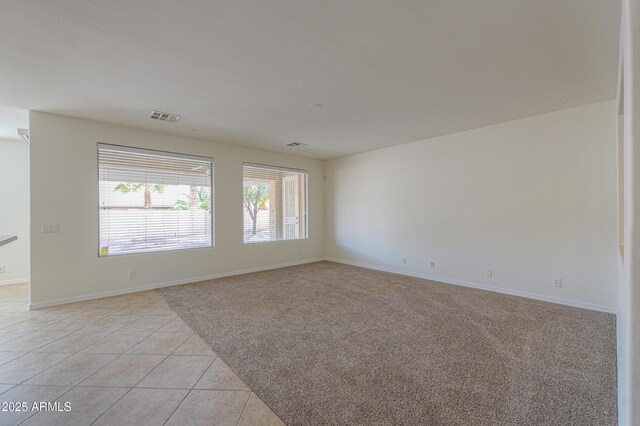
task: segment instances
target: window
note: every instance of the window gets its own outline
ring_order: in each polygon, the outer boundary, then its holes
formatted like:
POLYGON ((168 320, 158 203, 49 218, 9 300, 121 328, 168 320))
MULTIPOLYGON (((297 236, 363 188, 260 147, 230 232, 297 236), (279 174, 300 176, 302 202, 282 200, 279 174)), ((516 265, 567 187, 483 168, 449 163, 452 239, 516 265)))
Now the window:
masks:
POLYGON ((213 247, 213 159, 179 154, 102 144, 98 144, 99 216, 99 256, 206 247, 213 247))
POLYGON ((307 201, 306 197, 307 179, 307 171, 245 163, 243 169, 243 201, 244 223, 244 243, 250 243, 307 238, 307 201))

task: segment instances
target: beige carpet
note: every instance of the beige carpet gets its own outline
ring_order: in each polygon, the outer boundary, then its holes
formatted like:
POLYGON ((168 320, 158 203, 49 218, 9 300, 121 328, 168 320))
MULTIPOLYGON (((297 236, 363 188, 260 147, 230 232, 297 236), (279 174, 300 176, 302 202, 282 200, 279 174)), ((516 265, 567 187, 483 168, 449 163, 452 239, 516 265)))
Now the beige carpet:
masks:
POLYGON ((612 315, 327 262, 312 264, 227 278, 159 290, 170 306, 212 346, 250 388, 289 425, 351 424, 466 425, 616 425, 616 360, 615 319, 612 315))

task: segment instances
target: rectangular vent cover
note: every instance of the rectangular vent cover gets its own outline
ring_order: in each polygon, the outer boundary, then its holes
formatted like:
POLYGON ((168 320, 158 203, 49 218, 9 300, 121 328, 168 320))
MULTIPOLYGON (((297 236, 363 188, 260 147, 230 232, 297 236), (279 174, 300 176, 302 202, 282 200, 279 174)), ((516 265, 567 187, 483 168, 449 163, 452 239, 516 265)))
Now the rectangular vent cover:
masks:
POLYGON ((157 111, 156 112, 155 110, 150 112, 149 118, 158 120, 162 121, 173 122, 178 121, 181 117, 180 115, 163 112, 157 111))

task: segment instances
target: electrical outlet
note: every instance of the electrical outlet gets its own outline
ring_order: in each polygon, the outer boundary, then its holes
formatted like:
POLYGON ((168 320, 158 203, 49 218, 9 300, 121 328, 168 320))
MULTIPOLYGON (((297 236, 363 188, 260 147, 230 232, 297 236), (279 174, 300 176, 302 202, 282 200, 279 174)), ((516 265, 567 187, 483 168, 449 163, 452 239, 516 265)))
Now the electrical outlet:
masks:
POLYGON ((136 277, 136 272, 134 271, 129 271, 128 274, 128 278, 131 279, 135 279, 136 277))
POLYGON ((493 278, 493 271, 491 269, 487 269, 489 270, 486 270, 486 278, 490 278, 489 279, 493 278))
POLYGON ((562 287, 562 279, 560 278, 554 278, 553 283, 553 287, 559 288, 562 287))
POLYGON ((42 224, 41 227, 41 233, 59 233, 59 224, 42 224))
POLYGON ((0 273, 5 273, 5 266, 0 266, 0 273))
POLYGON ((431 269, 435 269, 436 267, 436 263, 434 262, 430 262, 430 267, 431 269))
POLYGON ((403 257, 402 262, 405 266, 407 264, 407 260, 408 259, 404 258, 403 257))

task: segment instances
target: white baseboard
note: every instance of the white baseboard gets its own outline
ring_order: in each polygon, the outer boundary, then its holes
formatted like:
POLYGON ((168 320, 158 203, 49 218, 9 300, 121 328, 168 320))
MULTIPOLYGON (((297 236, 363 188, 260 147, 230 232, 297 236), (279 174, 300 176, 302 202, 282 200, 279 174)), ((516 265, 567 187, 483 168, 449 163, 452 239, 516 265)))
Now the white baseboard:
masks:
MULTIPOLYGON (((532 293, 459 280, 425 274, 415 273, 373 265, 333 258, 316 258, 306 260, 228 272, 146 285, 83 295, 43 302, 29 304, 28 309, 39 309, 71 303, 91 300, 150 290, 177 285, 186 284, 231 276, 263 271, 316 262, 323 260, 360 267, 408 276, 425 279, 442 283, 455 285, 522 297, 597 311, 616 314, 616 309, 600 305, 532 293)), ((10 283, 20 283, 25 282, 24 278, 10 283)))
POLYGON ((18 284, 22 284, 29 283, 29 278, 21 278, 17 279, 5 280, 0 280, 0 286, 18 284))
POLYGON ((442 283, 456 285, 510 295, 554 303, 580 308, 609 313, 616 314, 616 309, 610 307, 583 302, 543 295, 522 291, 493 286, 436 276, 425 274, 415 273, 373 265, 332 258, 326 258, 323 260, 354 266, 408 276, 425 279, 442 283))
POLYGON ((29 310, 45 308, 72 303, 122 295, 178 285, 194 283, 219 278, 269 270, 323 261, 323 258, 317 258, 280 264, 221 273, 172 281, 151 284, 147 285, 107 291, 72 297, 53 300, 45 302, 32 303, 27 306, 29 310))

